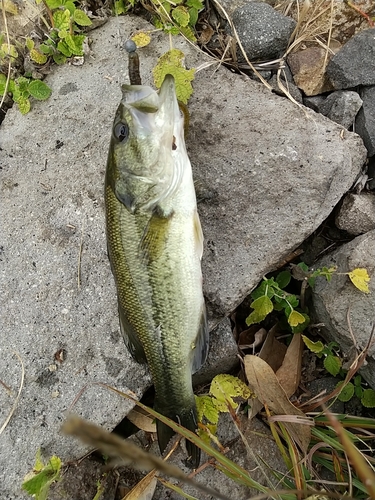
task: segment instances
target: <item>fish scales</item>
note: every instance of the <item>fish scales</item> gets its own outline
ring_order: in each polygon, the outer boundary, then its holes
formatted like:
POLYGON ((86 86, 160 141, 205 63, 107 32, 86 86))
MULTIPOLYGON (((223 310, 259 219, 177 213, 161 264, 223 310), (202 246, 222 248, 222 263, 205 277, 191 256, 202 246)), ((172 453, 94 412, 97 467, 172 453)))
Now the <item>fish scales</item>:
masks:
MULTIPOLYGON (((128 348, 138 362, 148 362, 156 392, 155 409, 193 431, 197 428, 196 409, 191 376, 205 361, 208 348, 208 335, 202 286, 201 265, 203 239, 198 215, 190 162, 187 155, 183 135, 183 118, 179 111, 172 77, 167 76, 158 95, 147 86, 125 86, 123 99, 116 114, 107 165, 105 194, 108 250, 117 289, 121 330, 128 348)), ((157 422, 159 446, 163 451, 173 433, 166 425, 157 422)), ((195 467, 199 464, 200 451, 187 441, 187 448, 195 467)))

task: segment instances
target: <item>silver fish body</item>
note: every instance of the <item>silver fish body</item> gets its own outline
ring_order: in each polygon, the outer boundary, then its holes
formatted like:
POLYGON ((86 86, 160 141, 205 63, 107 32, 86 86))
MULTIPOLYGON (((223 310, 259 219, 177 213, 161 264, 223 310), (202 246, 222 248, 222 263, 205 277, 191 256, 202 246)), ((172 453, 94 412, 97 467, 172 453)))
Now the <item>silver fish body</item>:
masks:
MULTIPOLYGON (((185 147, 183 119, 176 97, 173 77, 167 75, 158 94, 148 86, 122 86, 123 96, 114 121, 106 171, 105 196, 108 252, 117 287, 120 327, 129 350, 137 362, 148 362, 156 392, 155 409, 193 431, 197 429, 196 408, 191 376, 204 363, 208 350, 208 334, 202 285, 201 260, 203 249, 203 237, 197 209, 191 166, 185 147)), ((158 421, 157 426, 159 445, 163 452, 173 433, 170 428, 158 421)), ((194 467, 199 464, 200 450, 187 441, 187 449, 194 467)))

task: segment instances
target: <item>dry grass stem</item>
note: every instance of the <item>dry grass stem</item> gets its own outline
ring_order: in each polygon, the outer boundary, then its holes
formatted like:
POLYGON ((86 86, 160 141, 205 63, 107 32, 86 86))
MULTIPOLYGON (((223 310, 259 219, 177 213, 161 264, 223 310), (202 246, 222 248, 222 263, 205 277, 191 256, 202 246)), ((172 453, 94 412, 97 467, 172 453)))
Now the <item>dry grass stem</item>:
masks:
POLYGON ((8 416, 0 429, 0 435, 1 435, 3 431, 4 431, 11 419, 17 407, 23 387, 24 383, 24 378, 25 374, 24 365, 22 359, 19 354, 16 352, 14 354, 16 355, 21 365, 21 379, 17 395, 12 408, 8 416))

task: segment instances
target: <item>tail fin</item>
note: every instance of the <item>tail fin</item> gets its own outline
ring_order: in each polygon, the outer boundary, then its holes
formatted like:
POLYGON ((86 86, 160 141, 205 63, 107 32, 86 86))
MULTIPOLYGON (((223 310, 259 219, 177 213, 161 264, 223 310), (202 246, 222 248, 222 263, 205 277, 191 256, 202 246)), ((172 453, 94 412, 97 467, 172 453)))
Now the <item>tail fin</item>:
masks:
MULTIPOLYGON (((172 415, 170 409, 166 412, 157 407, 157 403, 155 403, 155 410, 177 422, 184 427, 194 432, 195 432, 198 426, 197 423, 196 409, 195 407, 176 414, 172 415)), ((159 420, 157 420, 156 423, 159 447, 162 454, 175 432, 168 426, 159 420)), ((186 446, 188 454, 188 462, 193 468, 197 468, 200 462, 201 450, 194 444, 190 441, 186 439, 186 446)))

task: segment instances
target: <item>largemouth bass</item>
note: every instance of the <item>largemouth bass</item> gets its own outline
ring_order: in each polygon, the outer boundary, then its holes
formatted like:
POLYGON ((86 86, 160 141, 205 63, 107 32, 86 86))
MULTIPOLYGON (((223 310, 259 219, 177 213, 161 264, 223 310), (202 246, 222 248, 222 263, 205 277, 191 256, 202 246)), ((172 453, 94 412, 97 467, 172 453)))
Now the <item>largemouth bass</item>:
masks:
MULTIPOLYGON (((191 166, 186 150, 184 136, 184 119, 177 102, 173 77, 167 74, 159 93, 146 85, 122 85, 123 96, 114 119, 105 180, 106 225, 109 257, 117 288, 120 328, 128 349, 137 362, 148 362, 156 392, 154 409, 194 432, 197 428, 196 404, 192 386, 192 375, 205 361, 208 350, 208 333, 202 285, 201 260, 203 249, 203 237, 197 209, 191 166)), ((157 435, 162 453, 174 433, 169 427, 157 420, 157 435)), ((192 465, 199 466, 200 450, 188 440, 186 446, 192 465)))

